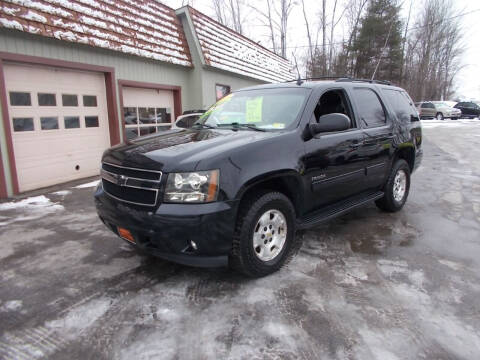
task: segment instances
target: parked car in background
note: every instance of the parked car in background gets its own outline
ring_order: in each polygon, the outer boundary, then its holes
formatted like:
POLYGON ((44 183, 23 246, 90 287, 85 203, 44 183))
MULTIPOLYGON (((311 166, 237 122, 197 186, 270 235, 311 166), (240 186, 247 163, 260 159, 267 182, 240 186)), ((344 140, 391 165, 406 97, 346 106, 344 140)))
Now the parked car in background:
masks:
POLYGON ((476 118, 480 117, 480 107, 477 103, 473 102, 460 102, 454 106, 456 108, 460 110, 461 110, 463 119, 464 118, 476 118))
POLYGON ((457 109, 453 108, 449 106, 444 102, 440 101, 426 101, 422 102, 416 103, 417 109, 422 119, 426 119, 430 118, 431 119, 435 118, 438 120, 442 120, 445 118, 450 118, 454 120, 460 118, 462 113, 457 109))
POLYGON ((182 115, 178 117, 174 124, 173 123, 171 129, 186 128, 191 128, 195 123, 205 112, 205 110, 192 110, 188 111, 185 111, 182 115))

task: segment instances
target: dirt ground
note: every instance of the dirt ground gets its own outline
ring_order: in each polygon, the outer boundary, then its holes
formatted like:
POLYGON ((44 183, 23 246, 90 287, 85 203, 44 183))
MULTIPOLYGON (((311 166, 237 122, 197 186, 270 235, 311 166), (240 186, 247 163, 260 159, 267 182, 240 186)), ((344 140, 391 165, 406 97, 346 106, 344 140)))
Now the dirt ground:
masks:
POLYGON ((226 269, 201 269, 186 267, 139 255, 106 229, 96 216, 92 196, 94 183, 69 184, 24 198, 0 204, 0 359, 354 359, 480 359, 480 124, 480 120, 424 121, 424 158, 422 167, 414 174, 409 201, 399 214, 382 213, 372 204, 303 234, 303 249, 285 269, 268 277, 256 280, 246 279, 226 269))

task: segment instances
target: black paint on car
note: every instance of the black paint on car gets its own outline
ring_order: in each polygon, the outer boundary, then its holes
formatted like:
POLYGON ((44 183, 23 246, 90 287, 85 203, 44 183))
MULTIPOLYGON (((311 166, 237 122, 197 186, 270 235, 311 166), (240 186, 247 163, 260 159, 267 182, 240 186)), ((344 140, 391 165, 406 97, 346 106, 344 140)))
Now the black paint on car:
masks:
POLYGON ((192 128, 172 130, 139 138, 111 148, 104 153, 102 161, 102 182, 94 193, 98 214, 107 227, 137 248, 170 261, 197 266, 229 266, 252 277, 264 276, 282 268, 300 247, 300 237, 296 235, 297 230, 309 228, 374 200, 379 208, 392 212, 400 210, 406 202, 410 185, 410 176, 419 165, 422 155, 422 132, 418 114, 411 99, 403 89, 394 86, 371 82, 343 79, 335 81, 319 81, 264 85, 241 90, 226 96, 208 110, 192 128))

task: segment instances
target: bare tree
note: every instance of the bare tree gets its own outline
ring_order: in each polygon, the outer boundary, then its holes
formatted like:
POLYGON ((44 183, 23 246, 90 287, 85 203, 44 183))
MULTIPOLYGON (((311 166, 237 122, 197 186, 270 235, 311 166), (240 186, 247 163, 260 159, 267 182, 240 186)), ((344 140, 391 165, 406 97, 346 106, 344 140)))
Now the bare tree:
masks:
POLYGON ((230 10, 232 20, 233 28, 237 33, 243 34, 242 20, 241 15, 241 8, 240 1, 242 0, 229 0, 230 10))
POLYGON ((264 25, 268 27, 270 32, 270 36, 274 52, 275 52, 285 58, 287 54, 287 39, 288 21, 292 10, 296 3, 292 0, 280 0, 274 1, 270 0, 266 0, 267 8, 266 12, 255 5, 249 5, 252 9, 260 15, 260 18, 264 25), (278 38, 279 40, 279 47, 276 46, 278 38))
POLYGON ((212 0, 213 2, 213 6, 215 13, 216 20, 222 24, 226 26, 228 26, 227 15, 225 12, 225 5, 224 0, 212 0))
POLYGON ((243 16, 242 18, 243 10, 243 0, 212 0, 212 3, 215 14, 216 20, 222 24, 232 29, 241 34, 243 34, 243 16))
POLYGON ((461 68, 460 57, 463 51, 462 39, 463 35, 460 24, 458 15, 453 6, 451 0, 426 0, 420 12, 413 28, 408 29, 408 36, 406 54, 408 59, 405 65, 405 86, 416 100, 429 100, 446 99, 452 96, 455 76, 461 68))

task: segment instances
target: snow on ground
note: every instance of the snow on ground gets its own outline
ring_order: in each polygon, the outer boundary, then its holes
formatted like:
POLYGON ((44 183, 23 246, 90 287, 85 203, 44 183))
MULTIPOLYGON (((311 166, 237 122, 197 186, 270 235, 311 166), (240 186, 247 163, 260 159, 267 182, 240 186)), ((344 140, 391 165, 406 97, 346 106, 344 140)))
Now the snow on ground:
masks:
POLYGON ((74 187, 75 188, 79 189, 84 188, 96 187, 99 184, 100 180, 95 180, 95 181, 79 185, 74 187))
POLYGON ((445 127, 460 127, 473 124, 477 124, 480 125, 480 121, 477 117, 476 119, 465 119, 453 120, 447 119, 449 120, 423 120, 421 121, 422 125, 422 127, 426 128, 445 127))
POLYGON ((3 203, 0 204, 0 211, 6 211, 21 212, 20 216, 2 216, 0 226, 8 225, 9 224, 20 221, 27 221, 38 219, 48 214, 54 213, 58 211, 63 211, 64 207, 61 205, 53 202, 48 198, 43 195, 39 196, 31 197, 22 200, 3 203))
POLYGON ((71 194, 71 191, 67 190, 60 190, 62 191, 58 191, 50 193, 50 194, 60 196, 65 196, 71 194))

